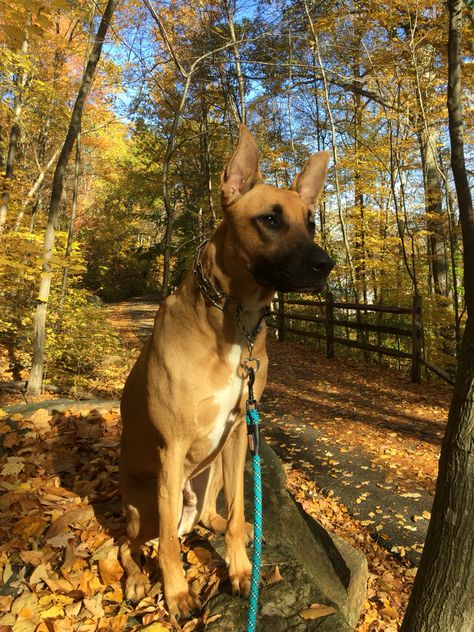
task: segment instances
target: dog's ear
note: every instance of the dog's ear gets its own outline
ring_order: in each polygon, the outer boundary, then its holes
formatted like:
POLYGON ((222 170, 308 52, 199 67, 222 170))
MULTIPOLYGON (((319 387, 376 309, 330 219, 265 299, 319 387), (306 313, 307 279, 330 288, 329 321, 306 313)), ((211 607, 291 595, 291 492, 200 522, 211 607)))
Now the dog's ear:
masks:
POLYGON ((298 193, 305 204, 309 207, 314 207, 317 203, 322 194, 330 156, 330 152, 322 151, 311 156, 304 165, 302 170, 295 178, 290 188, 298 193))
POLYGON ((240 129, 238 145, 221 177, 221 190, 222 204, 224 208, 232 204, 257 183, 262 181, 262 177, 259 169, 259 151, 254 139, 245 125, 241 125, 240 129))

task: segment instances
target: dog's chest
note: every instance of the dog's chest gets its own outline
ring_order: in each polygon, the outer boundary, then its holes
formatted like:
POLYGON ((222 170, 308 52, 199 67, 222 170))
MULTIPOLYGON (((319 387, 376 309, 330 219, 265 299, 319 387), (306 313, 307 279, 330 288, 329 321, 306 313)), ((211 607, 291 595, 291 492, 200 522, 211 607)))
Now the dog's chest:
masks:
POLYGON ((218 409, 214 421, 213 428, 208 436, 211 444, 210 452, 215 451, 225 440, 238 414, 240 401, 243 389, 243 381, 238 370, 240 365, 241 349, 240 345, 233 345, 231 350, 227 359, 227 365, 231 368, 227 384, 225 386, 214 393, 212 403, 218 409))

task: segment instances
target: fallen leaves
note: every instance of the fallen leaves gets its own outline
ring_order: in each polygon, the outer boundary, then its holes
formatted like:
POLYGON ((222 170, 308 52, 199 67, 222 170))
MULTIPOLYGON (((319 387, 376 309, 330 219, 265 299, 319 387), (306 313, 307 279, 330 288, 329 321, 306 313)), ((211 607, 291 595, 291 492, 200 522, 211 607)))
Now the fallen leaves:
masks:
MULTIPOLYGON (((4 517, 0 526, 0 579, 10 594, 0 596, 0 631, 64 632, 106 630, 120 632, 129 625, 156 632, 181 628, 168 621, 161 586, 156 575, 156 552, 149 546, 146 557, 153 588, 147 598, 135 606, 125 602, 122 591, 122 571, 115 541, 123 528, 117 482, 118 411, 92 410, 86 404, 83 410, 58 414, 40 408, 28 419, 0 411, 0 433, 4 452, 0 464, 0 509, 4 517)), ((360 449, 370 454, 372 466, 387 471, 386 483, 378 487, 416 502, 416 489, 433 490, 441 433, 446 415, 446 401, 442 387, 411 387, 402 375, 375 367, 340 358, 330 361, 309 352, 307 346, 270 342, 271 379, 266 396, 271 418, 284 427, 283 417, 275 414, 276 405, 300 417, 302 426, 324 427, 325 461, 332 474, 359 489, 360 504, 368 504, 363 481, 355 481, 351 471, 342 471, 331 445, 337 445, 343 454, 360 449)), ((357 632, 394 632, 401 621, 416 570, 391 555, 371 539, 368 529, 351 518, 330 492, 325 496, 299 472, 289 467, 289 487, 305 510, 316 518, 329 532, 333 531, 364 552, 369 563, 368 597, 357 632)), ((216 592, 227 572, 204 546, 195 543, 183 548, 188 579, 206 601, 216 592)), ((183 629, 189 632, 216 619, 206 609, 200 618, 187 622, 183 629)), ((278 567, 265 578, 265 586, 282 580, 278 567)), ((428 511, 419 511, 410 526, 431 518, 428 511)), ((373 514, 364 526, 371 527, 383 516, 373 514)), ((124 308, 124 332, 133 330, 124 308)), ((403 559, 407 550, 400 545, 392 550, 403 559)), ((130 340, 131 362, 137 348, 137 339, 130 340)), ((300 464, 309 463, 311 457, 307 454, 300 464)))
MULTIPOLYGON (((344 476, 334 461, 339 460, 331 450, 332 444, 342 448, 341 452, 358 451, 371 455, 373 467, 391 471, 386 486, 387 492, 395 486, 398 493, 412 493, 421 489, 433 491, 437 475, 437 467, 442 435, 446 422, 451 390, 442 384, 411 385, 401 372, 390 370, 357 359, 342 356, 329 360, 314 347, 293 342, 281 343, 269 338, 270 378, 264 397, 271 411, 270 423, 274 418, 284 428, 284 414, 299 418, 303 428, 308 424, 323 431, 329 449, 326 453, 326 465, 338 477, 344 476)), ((289 451, 297 445, 284 444, 289 451)))
MULTIPOLYGON (((0 506, 4 519, 0 525, 2 540, 0 547, 0 576, 5 594, 0 596, 0 631, 31 632, 121 631, 126 628, 134 629, 192 631, 202 626, 209 617, 207 606, 199 617, 185 623, 183 627, 168 618, 161 584, 158 580, 157 555, 153 543, 146 548, 146 569, 153 586, 146 598, 136 605, 125 602, 123 591, 123 570, 118 557, 118 542, 124 527, 118 488, 119 415, 117 410, 102 411, 85 408, 80 411, 50 412, 40 408, 28 420, 18 413, 9 417, 1 414, 5 434, 0 459, 0 506)), ((226 566, 195 533, 183 546, 187 579, 205 606, 227 576, 226 566)))
POLYGON ((336 612, 335 608, 330 606, 318 604, 314 604, 309 607, 302 610, 298 613, 300 617, 304 619, 311 620, 321 618, 327 616, 336 612))
POLYGON ((369 532, 361 522, 349 516, 347 508, 333 497, 323 495, 314 482, 310 480, 300 471, 289 466, 286 468, 287 476, 287 483, 289 490, 307 513, 312 516, 330 533, 334 533, 348 541, 365 555, 368 562, 369 574, 367 600, 357 627, 357 632, 396 632, 401 621, 407 604, 416 570, 393 556, 384 548, 373 540, 369 532))

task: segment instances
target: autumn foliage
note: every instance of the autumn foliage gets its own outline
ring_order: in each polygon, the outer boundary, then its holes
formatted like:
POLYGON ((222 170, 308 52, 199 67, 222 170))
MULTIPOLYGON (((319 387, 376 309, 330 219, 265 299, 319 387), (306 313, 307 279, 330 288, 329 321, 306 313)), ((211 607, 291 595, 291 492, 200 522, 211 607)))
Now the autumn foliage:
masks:
MULTIPOLYGON (((150 293, 157 299, 175 288, 189 267, 197 245, 212 232, 220 217, 220 174, 236 141, 239 122, 246 120, 266 159, 261 167, 267 181, 287 187, 310 153, 327 149, 333 154, 325 196, 315 215, 318 240, 337 262, 329 286, 336 300, 408 307, 416 293, 423 298, 424 347, 427 358, 454 377, 466 319, 461 228, 451 165, 446 104, 448 11, 441 0, 337 2, 201 2, 124 0, 114 10, 81 119, 74 150, 67 161, 57 217, 49 218, 55 248, 44 250, 53 180, 92 46, 108 2, 83 0, 7 0, 0 2, 0 379, 8 395, 21 392, 31 371, 35 308, 47 304, 43 387, 71 395, 118 395, 136 345, 115 330, 104 304, 150 293), (47 300, 37 294, 42 280, 51 273, 51 286, 47 300)), ((123 605, 115 545, 91 512, 90 502, 115 502, 117 414, 86 411, 81 417, 70 412, 9 420, 3 427, 6 455, 1 476, 9 518, 3 532, 14 553, 13 565, 1 548, 2 581, 17 581, 18 597, 0 596, 0 605, 12 615, 3 625, 31 617, 40 632, 52 629, 45 620, 81 621, 87 630, 91 618, 105 629, 121 629, 127 617, 138 617, 140 625, 163 622, 159 588, 135 610, 123 605), (70 480, 74 459, 83 450, 89 469, 79 481, 70 480)), ((376 630, 375 610, 390 631, 401 619, 392 612, 403 605, 376 592, 365 612, 361 630, 376 630)), ((208 598, 222 578, 220 566, 190 548, 188 561, 208 598)), ((461 20, 464 103, 472 98, 472 16, 461 20)), ((405 600, 411 576, 385 559, 379 564, 405 600)), ((464 108, 465 156, 472 156, 472 110, 464 108)), ((376 356, 371 358, 406 373, 407 365, 376 356)), ((308 484, 297 472, 294 489, 308 484)), ((316 509, 306 497, 300 499, 308 512, 316 509)), ((395 314, 386 326, 402 324, 395 314)), ((362 358, 361 351, 350 350, 353 358, 362 358)))

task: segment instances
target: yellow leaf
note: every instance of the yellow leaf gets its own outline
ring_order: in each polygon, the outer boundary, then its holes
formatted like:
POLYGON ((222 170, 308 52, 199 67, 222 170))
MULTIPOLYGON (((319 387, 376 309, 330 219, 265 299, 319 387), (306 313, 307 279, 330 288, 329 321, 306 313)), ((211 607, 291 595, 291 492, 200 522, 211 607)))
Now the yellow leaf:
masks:
POLYGON ((381 615, 396 619, 398 618, 398 614, 396 610, 390 606, 386 606, 380 610, 379 613, 381 615))
POLYGON ((313 604, 308 608, 304 609, 299 612, 299 616, 305 619, 315 619, 327 616, 336 612, 336 609, 333 607, 320 604, 313 604))
POLYGON ((275 567, 269 575, 265 582, 266 587, 276 584, 283 580, 283 578, 280 572, 279 567, 277 564, 275 567))
POLYGON ((190 564, 197 565, 202 564, 206 564, 212 559, 212 555, 210 551, 202 547, 197 547, 187 552, 187 560, 190 564))
POLYGON ((200 563, 205 564, 209 563, 212 559, 212 554, 207 548, 201 547, 195 547, 193 550, 198 559, 200 563))
POLYGON ((43 619, 59 617, 64 616, 64 611, 62 606, 60 605, 54 605, 49 608, 41 612, 40 612, 39 616, 43 619))
POLYGON ((169 632, 169 628, 160 622, 154 622, 149 625, 142 628, 142 630, 146 630, 149 632, 169 632))

